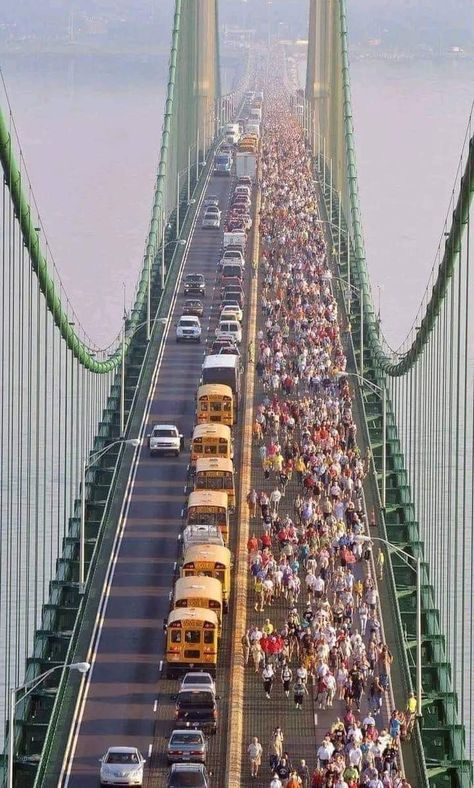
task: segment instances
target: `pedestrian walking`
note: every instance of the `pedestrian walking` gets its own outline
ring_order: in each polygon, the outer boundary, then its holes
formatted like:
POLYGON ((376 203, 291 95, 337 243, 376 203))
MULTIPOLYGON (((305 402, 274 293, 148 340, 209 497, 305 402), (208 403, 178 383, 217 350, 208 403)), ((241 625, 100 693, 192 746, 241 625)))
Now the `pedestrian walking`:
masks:
POLYGON ((306 687, 301 678, 297 678, 297 680, 294 685, 293 690, 293 694, 295 706, 296 709, 302 709, 304 696, 306 689, 306 687))
POLYGON ((283 748, 284 736, 280 727, 276 727, 272 733, 269 746, 269 756, 270 768, 274 771, 283 755, 283 748))
POLYGON ((265 666, 262 672, 263 685, 265 694, 268 700, 269 698, 270 700, 272 687, 274 679, 274 670, 273 666, 269 661, 265 666))
POLYGON ((249 661, 251 645, 249 635, 249 630, 247 629, 242 636, 241 642, 242 644, 242 654, 245 666, 247 666, 249 661))
POLYGON ((301 759, 300 763, 297 770, 298 775, 301 781, 301 788, 310 788, 310 772, 305 759, 301 759))
POLYGON ((251 742, 248 747, 247 751, 249 756, 250 762, 250 769, 252 778, 257 778, 259 769, 261 764, 261 760, 263 752, 263 749, 257 737, 253 737, 251 742))
POLYGON ((289 698, 290 686, 293 675, 292 671, 286 661, 283 665, 281 673, 281 680, 283 685, 283 689, 286 697, 289 698))

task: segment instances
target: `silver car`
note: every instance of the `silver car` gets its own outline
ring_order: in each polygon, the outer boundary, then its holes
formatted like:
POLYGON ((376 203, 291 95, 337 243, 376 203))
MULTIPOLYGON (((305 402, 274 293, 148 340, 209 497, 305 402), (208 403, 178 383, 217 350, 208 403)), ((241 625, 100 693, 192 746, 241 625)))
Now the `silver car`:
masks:
POLYGON ((202 221, 202 228, 206 228, 219 229, 221 224, 221 212, 217 207, 211 206, 206 209, 202 221))
POLYGON ((170 737, 167 748, 167 759, 169 764, 183 762, 196 762, 205 763, 207 755, 207 741, 204 733, 200 730, 173 730, 170 737))
POLYGON ((179 689, 196 689, 207 688, 216 693, 215 682, 210 673, 206 672, 189 672, 184 675, 179 689))
POLYGON ((145 760, 137 748, 133 747, 118 746, 116 747, 110 747, 105 754, 100 760, 100 782, 101 786, 110 786, 114 785, 131 786, 142 786, 145 760))

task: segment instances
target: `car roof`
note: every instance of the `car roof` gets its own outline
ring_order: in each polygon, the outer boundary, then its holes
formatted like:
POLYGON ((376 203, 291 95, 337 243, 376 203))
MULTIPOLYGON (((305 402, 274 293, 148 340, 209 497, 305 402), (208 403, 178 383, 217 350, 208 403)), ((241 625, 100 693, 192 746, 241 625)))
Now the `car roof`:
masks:
POLYGON ((185 278, 188 279, 194 278, 197 279, 204 279, 204 278, 203 274, 197 273, 188 273, 185 278))
POLYGON ((159 428, 162 429, 177 429, 176 425, 172 424, 164 424, 158 423, 160 424, 155 424, 153 425, 153 429, 159 428))
POLYGON ((170 738, 174 735, 187 735, 185 734, 190 735, 201 734, 204 738, 204 734, 202 730, 191 728, 193 729, 175 729, 171 732, 170 737, 170 738))
POLYGON ((204 764, 193 763, 187 762, 189 763, 176 763, 171 766, 171 771, 185 771, 183 770, 192 771, 204 771, 204 764))

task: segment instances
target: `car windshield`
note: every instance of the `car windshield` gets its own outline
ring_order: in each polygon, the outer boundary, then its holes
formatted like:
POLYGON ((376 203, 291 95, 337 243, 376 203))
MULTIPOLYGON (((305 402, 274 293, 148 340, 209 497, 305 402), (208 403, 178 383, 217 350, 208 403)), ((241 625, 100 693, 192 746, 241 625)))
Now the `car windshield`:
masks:
POLYGON ((209 684, 209 677, 203 674, 191 674, 193 675, 183 677, 183 685, 188 684, 209 684))
POLYGON ((198 733, 192 732, 181 732, 173 734, 170 740, 170 745, 181 745, 185 744, 190 745, 202 744, 203 740, 202 736, 198 733))
POLYGON ((177 435, 176 434, 175 430, 171 429, 163 428, 155 428, 153 431, 153 436, 156 437, 174 437, 177 435))
POLYGON ((203 280, 203 276, 198 274, 188 274, 186 277, 186 281, 189 282, 202 282, 203 280))
POLYGON ((107 755, 106 762, 110 764, 134 764, 138 763, 138 757, 136 753, 124 752, 112 752, 107 755))
POLYGON ((184 690, 179 692, 178 697, 178 706, 198 706, 206 708, 212 708, 215 703, 211 692, 198 690, 196 691, 184 690))
POLYGON ((193 317, 188 317, 190 318, 181 318, 180 321, 180 325, 189 326, 194 326, 198 325, 197 320, 197 319, 193 317))

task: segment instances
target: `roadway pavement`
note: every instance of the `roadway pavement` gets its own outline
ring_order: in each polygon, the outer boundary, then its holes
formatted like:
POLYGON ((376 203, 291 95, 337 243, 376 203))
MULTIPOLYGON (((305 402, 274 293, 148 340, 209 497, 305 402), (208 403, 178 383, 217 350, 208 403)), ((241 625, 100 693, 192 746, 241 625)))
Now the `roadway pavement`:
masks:
MULTIPOLYGON (((146 433, 157 422, 176 423, 185 437, 185 448, 180 457, 150 457, 146 445, 141 448, 124 528, 92 669, 83 713, 71 761, 62 784, 75 788, 87 788, 98 784, 99 760, 108 747, 114 745, 136 746, 148 760, 144 785, 165 786, 167 772, 164 755, 168 736, 173 727, 174 701, 178 683, 163 679, 159 666, 164 659, 165 639, 161 624, 168 614, 178 555, 178 537, 183 525, 182 515, 186 497, 189 442, 195 419, 195 395, 199 382, 207 335, 211 336, 216 322, 219 290, 216 286, 217 267, 222 241, 222 231, 202 230, 198 219, 183 273, 197 272, 205 274, 207 286, 202 344, 176 344, 174 325, 180 316, 184 297, 181 286, 171 317, 171 322, 152 399, 146 433)), ((220 766, 224 770, 227 699, 221 674, 228 670, 228 625, 222 643, 217 685, 220 696, 221 734, 211 738, 209 767, 215 772, 215 784, 220 786, 220 766)), ((227 208, 231 185, 231 179, 211 177, 206 193, 219 195, 221 207, 227 208)))

